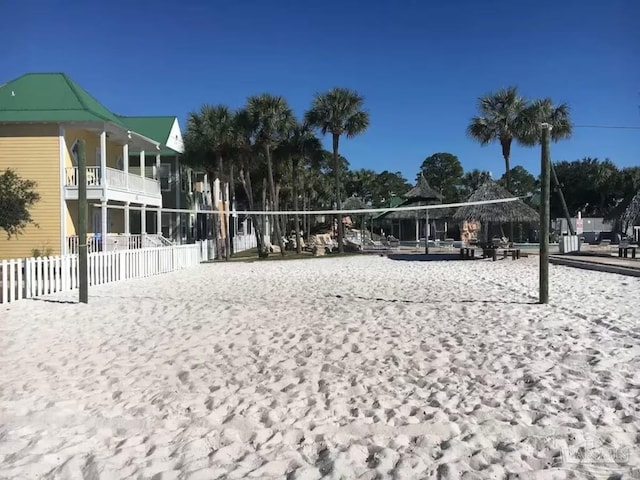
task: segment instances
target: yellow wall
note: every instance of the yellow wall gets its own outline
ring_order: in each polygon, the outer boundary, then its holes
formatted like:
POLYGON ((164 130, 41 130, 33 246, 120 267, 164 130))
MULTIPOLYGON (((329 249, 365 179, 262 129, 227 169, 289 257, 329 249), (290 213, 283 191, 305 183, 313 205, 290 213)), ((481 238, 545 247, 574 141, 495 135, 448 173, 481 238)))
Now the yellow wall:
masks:
POLYGON ((65 159, 65 167, 73 167, 71 159, 70 151, 75 141, 81 139, 85 140, 85 148, 86 162, 88 166, 94 166, 98 165, 96 161, 96 149, 99 149, 100 143, 99 135, 94 132, 84 130, 70 129, 66 129, 65 132, 66 150, 65 159))
POLYGON ((8 240, 4 231, 0 231, 0 259, 30 257, 33 250, 50 248, 53 255, 60 255, 61 224, 60 197, 59 142, 57 125, 1 125, 0 130, 0 172, 10 167, 22 178, 35 181, 37 191, 41 197, 31 210, 31 216, 38 226, 29 225, 20 236, 8 240))
MULTIPOLYGON (((65 134, 66 145, 65 166, 69 167, 73 166, 71 159, 70 150, 76 140, 85 139, 85 147, 87 166, 99 166, 99 162, 97 162, 97 153, 100 147, 100 137, 99 133, 91 131, 74 129, 66 129, 65 134)), ((114 168, 118 168, 118 158, 122 156, 123 149, 122 145, 113 142, 107 138, 107 167, 114 168)))
POLYGON ((68 200, 65 202, 66 208, 66 230, 65 232, 66 236, 72 236, 76 235, 76 226, 78 222, 78 200, 68 200))

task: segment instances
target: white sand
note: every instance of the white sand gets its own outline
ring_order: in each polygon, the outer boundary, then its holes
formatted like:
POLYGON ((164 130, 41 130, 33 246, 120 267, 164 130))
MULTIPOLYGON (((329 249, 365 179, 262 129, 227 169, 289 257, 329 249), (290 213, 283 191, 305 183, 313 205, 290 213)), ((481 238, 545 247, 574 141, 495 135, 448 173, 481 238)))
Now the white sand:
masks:
MULTIPOLYGON (((192 270, 91 289, 89 306, 29 300, 0 308, 0 478, 94 479, 331 478, 470 478, 640 478, 640 279, 552 266, 552 305, 537 306, 537 260, 456 262, 405 262, 374 256, 244 264, 208 264, 192 270)), ((54 300, 75 300, 75 293, 48 297, 54 300)))

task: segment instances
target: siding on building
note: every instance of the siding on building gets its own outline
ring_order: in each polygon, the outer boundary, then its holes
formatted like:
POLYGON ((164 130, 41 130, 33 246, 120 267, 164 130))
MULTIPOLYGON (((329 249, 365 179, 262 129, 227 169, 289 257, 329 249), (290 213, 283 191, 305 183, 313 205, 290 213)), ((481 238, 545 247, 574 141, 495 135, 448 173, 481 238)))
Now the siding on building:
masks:
POLYGON ((23 234, 8 240, 4 232, 0 232, 0 259, 29 257, 36 248, 42 251, 49 249, 53 255, 61 254, 61 197, 58 126, 51 124, 32 124, 28 125, 0 125, 0 172, 10 168, 23 178, 35 181, 37 191, 41 197, 31 210, 32 218, 37 225, 28 225, 23 234))

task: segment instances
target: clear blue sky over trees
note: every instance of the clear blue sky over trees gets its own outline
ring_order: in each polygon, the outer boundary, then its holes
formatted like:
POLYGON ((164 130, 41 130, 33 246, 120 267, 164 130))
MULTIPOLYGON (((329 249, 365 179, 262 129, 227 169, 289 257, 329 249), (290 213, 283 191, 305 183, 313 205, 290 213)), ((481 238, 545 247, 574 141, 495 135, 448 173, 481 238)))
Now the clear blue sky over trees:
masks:
MULTIPOLYGON (((107 2, 22 0, 3 7, 3 40, 0 44, 0 84, 29 71, 65 71, 113 111, 123 114, 177 114, 184 128, 186 114, 207 102, 241 106, 249 95, 265 92, 284 95, 300 117, 310 105, 313 94, 337 85, 352 88, 363 94, 372 120, 367 133, 340 146, 353 167, 399 170, 412 180, 425 157, 435 152, 451 152, 458 156, 466 170, 483 167, 499 177, 504 171, 499 145, 484 147, 465 137, 465 128, 475 112, 478 96, 514 84, 527 98, 550 96, 556 103, 569 102, 575 125, 640 125, 640 3, 636 0, 578 0, 522 2, 503 0, 439 2, 408 0, 402 2, 335 0, 321 2, 277 1, 168 1, 142 2, 115 0, 107 2)), ((640 164, 640 130, 575 129, 573 138, 552 147, 554 160, 609 156, 620 167, 640 164)), ((513 146, 512 166, 521 165, 535 173, 539 172, 539 150, 513 146)))

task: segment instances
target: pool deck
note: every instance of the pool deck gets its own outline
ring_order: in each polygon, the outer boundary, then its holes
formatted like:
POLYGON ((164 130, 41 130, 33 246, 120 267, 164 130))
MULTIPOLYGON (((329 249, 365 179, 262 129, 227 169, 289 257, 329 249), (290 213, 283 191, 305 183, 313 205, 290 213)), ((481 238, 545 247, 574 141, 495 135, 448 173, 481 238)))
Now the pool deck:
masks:
POLYGON ((555 255, 550 255, 550 264, 560 265, 583 269, 599 271, 637 277, 640 277, 640 258, 635 259, 627 258, 621 258, 617 256, 607 255, 582 254, 576 253, 577 254, 555 255))

